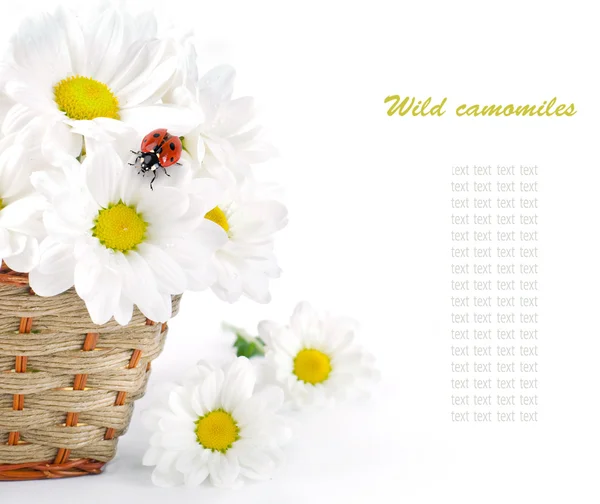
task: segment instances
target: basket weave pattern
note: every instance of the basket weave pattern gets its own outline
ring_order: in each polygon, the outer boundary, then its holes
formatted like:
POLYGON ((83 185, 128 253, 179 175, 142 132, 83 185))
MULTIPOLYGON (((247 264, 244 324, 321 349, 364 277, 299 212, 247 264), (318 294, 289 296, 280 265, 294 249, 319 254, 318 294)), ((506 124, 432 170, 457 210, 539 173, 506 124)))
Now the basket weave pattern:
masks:
MULTIPOLYGON (((161 353, 168 330, 166 324, 157 324, 148 320, 136 309, 129 325, 123 327, 112 321, 100 326, 93 324, 82 301, 72 289, 53 298, 42 298, 32 293, 26 275, 17 274, 2 267, 0 271, 0 480, 17 480, 66 477, 100 473, 105 463, 114 457, 118 437, 126 431, 132 414, 133 402, 144 394, 152 360, 161 353)), ((177 313, 181 296, 174 296, 173 301, 173 316, 177 313)))

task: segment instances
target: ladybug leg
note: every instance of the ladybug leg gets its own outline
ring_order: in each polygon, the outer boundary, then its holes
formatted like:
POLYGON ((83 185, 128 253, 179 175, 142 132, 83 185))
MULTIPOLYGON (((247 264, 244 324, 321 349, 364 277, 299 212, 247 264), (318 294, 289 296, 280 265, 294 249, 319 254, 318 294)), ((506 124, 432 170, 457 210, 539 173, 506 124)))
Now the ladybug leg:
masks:
POLYGON ((153 184, 157 177, 158 169, 159 167, 163 167, 158 163, 154 165, 147 171, 151 171, 153 174, 154 175, 151 181, 150 186, 151 190, 153 190, 153 184))
POLYGON ((167 171, 166 168, 161 166, 161 167, 163 170, 166 176, 167 175, 168 177, 172 177, 171 176, 167 171))

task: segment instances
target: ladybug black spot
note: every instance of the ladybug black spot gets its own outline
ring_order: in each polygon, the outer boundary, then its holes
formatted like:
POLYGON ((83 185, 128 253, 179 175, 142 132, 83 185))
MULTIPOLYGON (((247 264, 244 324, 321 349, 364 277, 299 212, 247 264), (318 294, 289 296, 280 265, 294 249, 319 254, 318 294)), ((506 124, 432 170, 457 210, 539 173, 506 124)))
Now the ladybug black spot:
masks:
POLYGON ((169 144, 171 150, 175 150, 175 145, 172 141, 170 144, 170 146, 169 144))
POLYGON ((170 160, 172 163, 174 161, 174 157, 171 157, 170 160))
POLYGON ((155 138, 157 138, 161 135, 159 133, 155 133, 153 136, 155 138))

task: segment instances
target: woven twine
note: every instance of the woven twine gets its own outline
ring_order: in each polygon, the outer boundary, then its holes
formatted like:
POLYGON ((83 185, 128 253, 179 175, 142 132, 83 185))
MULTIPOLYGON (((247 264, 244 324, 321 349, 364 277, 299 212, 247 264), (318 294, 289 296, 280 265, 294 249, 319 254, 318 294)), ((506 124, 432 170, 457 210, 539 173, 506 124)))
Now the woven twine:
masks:
MULTIPOLYGON (((0 270, 0 481, 66 477, 99 473, 104 465, 114 457, 118 437, 127 430, 132 414, 133 402, 144 394, 150 370, 150 363, 161 353, 168 330, 166 324, 156 324, 148 320, 136 308, 129 326, 120 326, 114 321, 98 326, 91 321, 84 303, 72 289, 55 297, 45 298, 34 295, 28 285, 27 276, 8 271, 4 264, 0 270)), ((177 313, 181 296, 173 296, 173 316, 177 313)))

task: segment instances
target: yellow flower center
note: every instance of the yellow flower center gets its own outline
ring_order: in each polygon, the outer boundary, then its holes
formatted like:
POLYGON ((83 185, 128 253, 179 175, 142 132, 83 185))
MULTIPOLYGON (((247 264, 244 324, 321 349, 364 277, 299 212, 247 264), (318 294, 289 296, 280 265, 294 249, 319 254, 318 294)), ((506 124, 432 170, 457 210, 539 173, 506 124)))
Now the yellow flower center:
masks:
POLYGON ((229 224, 226 216, 224 212, 217 206, 205 214, 205 218, 210 220, 214 222, 224 229, 227 234, 229 231, 229 224))
POLYGON ((4 207, 4 203, 2 198, 0 198, 0 212, 4 207))
POLYGON ((117 98, 112 92, 107 85, 88 77, 78 76, 72 76, 62 80, 54 86, 54 96, 60 110, 66 113, 69 118, 77 120, 90 120, 99 117, 105 117, 115 119, 119 119, 119 103, 117 98))
POLYGON ((218 451, 225 453, 239 437, 239 429, 236 422, 231 415, 222 409, 212 411, 197 420, 196 425, 197 442, 207 449, 214 451, 218 451))
POLYGON ((110 207, 100 210, 96 219, 93 234, 105 247, 117 251, 126 252, 135 249, 135 247, 144 241, 147 228, 147 224, 134 208, 126 205, 122 201, 117 204, 108 206, 110 207))
POLYGON ((329 357, 321 351, 313 349, 302 349, 296 356, 294 360, 294 367, 293 371, 299 380, 315 385, 323 382, 327 380, 332 369, 329 357))

